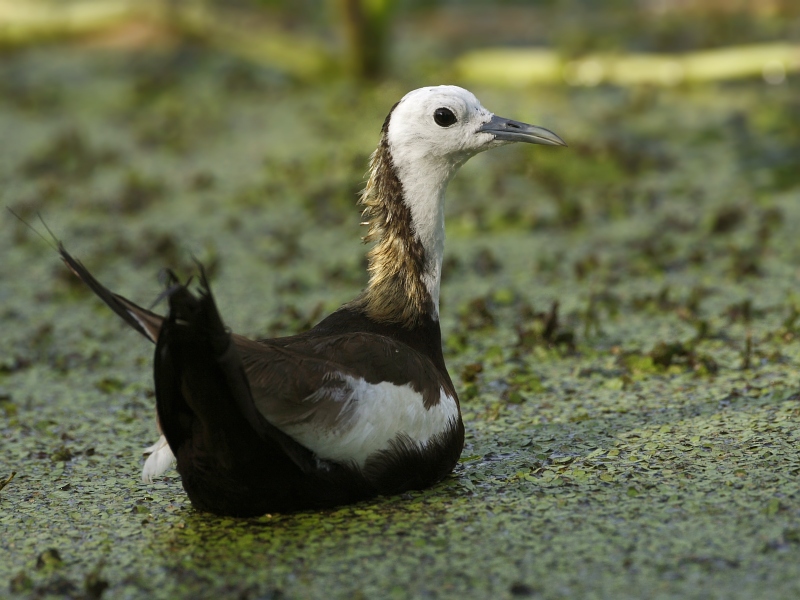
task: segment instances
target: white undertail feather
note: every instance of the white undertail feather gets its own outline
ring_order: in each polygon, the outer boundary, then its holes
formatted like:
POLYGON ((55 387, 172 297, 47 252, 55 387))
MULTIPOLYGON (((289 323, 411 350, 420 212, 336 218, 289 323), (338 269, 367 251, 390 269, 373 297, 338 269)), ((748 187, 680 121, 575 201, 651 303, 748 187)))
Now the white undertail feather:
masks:
POLYGON ((175 460, 174 454, 168 444, 165 436, 162 434, 158 441, 151 446, 143 450, 143 453, 149 455, 145 462, 142 473, 142 481, 145 483, 152 483, 154 478, 162 475, 171 467, 175 460))

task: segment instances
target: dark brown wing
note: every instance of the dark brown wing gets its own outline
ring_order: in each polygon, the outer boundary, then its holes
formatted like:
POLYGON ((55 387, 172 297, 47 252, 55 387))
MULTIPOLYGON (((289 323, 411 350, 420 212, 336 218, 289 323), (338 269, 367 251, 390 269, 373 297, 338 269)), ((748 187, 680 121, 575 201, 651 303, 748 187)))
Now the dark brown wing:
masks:
POLYGON ((357 332, 325 337, 298 336, 273 340, 253 341, 234 334, 233 338, 249 382, 253 403, 263 417, 278 427, 290 424, 306 423, 310 427, 331 428, 341 424, 355 409, 350 381, 360 378, 371 384, 387 382, 400 386, 408 384, 421 395, 426 409, 440 402, 441 386, 440 375, 430 360, 401 343, 381 335, 357 332))

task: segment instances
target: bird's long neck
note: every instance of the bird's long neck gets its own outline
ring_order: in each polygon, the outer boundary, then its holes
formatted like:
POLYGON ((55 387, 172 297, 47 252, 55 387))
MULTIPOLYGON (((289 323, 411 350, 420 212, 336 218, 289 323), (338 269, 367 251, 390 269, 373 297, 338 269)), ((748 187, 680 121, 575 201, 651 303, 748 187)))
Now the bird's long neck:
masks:
POLYGON ((444 194, 448 183, 457 169, 457 165, 431 164, 417 157, 394 157, 389 143, 387 118, 378 147, 371 158, 369 179, 360 201, 364 208, 364 223, 370 227, 363 241, 376 243, 367 254, 370 279, 366 289, 358 301, 370 318, 378 321, 398 323, 410 328, 420 324, 426 318, 438 319, 438 307, 444 239, 444 194), (414 169, 414 165, 425 167, 414 169))

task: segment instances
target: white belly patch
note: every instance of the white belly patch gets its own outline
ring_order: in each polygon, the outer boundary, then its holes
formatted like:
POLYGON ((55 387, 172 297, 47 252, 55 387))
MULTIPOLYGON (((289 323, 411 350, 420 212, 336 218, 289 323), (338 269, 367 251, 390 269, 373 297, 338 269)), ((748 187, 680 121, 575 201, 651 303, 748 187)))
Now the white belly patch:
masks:
POLYGON ((320 458, 342 462, 352 462, 363 468, 368 457, 376 452, 388 449, 391 441, 401 434, 421 447, 425 446, 431 439, 449 429, 457 422, 459 412, 456 400, 441 389, 439 403, 426 410, 421 393, 416 392, 409 384, 399 386, 388 382, 371 384, 360 378, 341 376, 347 382, 351 393, 343 400, 336 426, 315 426, 314 421, 281 425, 281 429, 297 441, 317 454, 320 458))

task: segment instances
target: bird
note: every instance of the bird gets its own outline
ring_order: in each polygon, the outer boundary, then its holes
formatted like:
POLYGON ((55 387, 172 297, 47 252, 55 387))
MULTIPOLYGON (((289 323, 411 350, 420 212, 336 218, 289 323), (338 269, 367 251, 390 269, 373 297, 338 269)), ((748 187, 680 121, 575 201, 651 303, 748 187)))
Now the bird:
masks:
POLYGON ((369 160, 367 182, 359 197, 367 245, 367 286, 356 296, 304 333, 271 339, 251 339, 228 331, 220 315, 203 266, 199 263, 197 284, 181 283, 170 271, 164 295, 169 303, 167 315, 160 315, 108 290, 58 241, 58 251, 68 267, 128 325, 155 344, 153 372, 160 439, 149 449, 141 478, 150 482, 175 463, 184 489, 196 510, 236 517, 319 509, 430 487, 453 471, 463 449, 465 432, 457 393, 444 361, 439 316, 440 287, 445 237, 444 202, 447 185, 465 161, 482 151, 517 142, 564 147, 566 143, 549 129, 493 115, 470 91, 450 84, 412 90, 393 106, 381 127, 378 145, 369 160))

